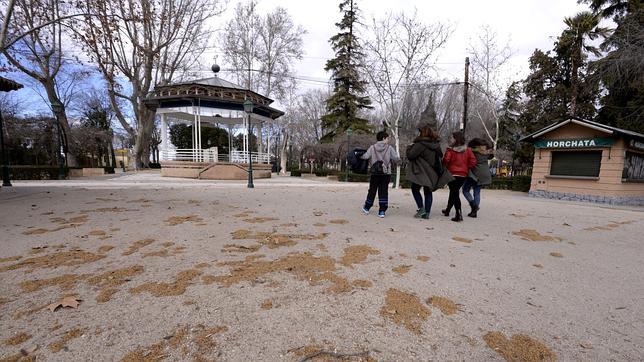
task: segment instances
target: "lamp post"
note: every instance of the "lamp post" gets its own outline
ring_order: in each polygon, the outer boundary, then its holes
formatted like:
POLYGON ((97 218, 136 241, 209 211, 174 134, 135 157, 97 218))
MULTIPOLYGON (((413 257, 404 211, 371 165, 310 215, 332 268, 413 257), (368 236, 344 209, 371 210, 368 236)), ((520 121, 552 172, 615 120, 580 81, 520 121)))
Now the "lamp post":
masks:
POLYGON ((352 133, 352 128, 349 127, 346 132, 347 132, 347 158, 345 162, 345 182, 349 182, 348 176, 349 178, 349 172, 348 155, 350 151, 350 137, 352 133))
POLYGON ((247 115, 248 119, 248 162, 248 181, 247 188, 254 188, 253 180, 252 167, 252 163, 251 144, 252 146, 251 137, 252 128, 251 125, 251 115, 253 112, 253 103, 249 100, 245 100, 243 104, 244 111, 247 115))
POLYGON ((59 114, 63 111, 63 106, 60 102, 55 102, 51 104, 52 110, 56 119, 56 123, 58 136, 58 143, 57 160, 59 167, 58 179, 61 180, 65 179, 64 164, 64 160, 62 154, 64 148, 63 143, 62 128, 60 124, 59 114))

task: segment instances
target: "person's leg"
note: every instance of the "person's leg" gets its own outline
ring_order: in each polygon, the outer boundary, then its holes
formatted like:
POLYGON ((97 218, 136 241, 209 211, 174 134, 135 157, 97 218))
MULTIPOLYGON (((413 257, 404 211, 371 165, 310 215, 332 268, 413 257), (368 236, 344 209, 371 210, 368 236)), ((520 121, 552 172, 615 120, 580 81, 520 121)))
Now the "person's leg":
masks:
POLYGON ((449 216, 451 209, 454 204, 454 191, 458 192, 459 188, 460 187, 456 187, 456 177, 455 179, 449 182, 448 184, 449 192, 448 201, 446 209, 442 210, 441 212, 442 212, 444 216, 449 216))
POLYGON ((424 208, 423 207, 423 200, 420 191, 421 186, 415 183, 411 183, 411 189, 412 195, 416 203, 418 209, 424 208))
POLYGON ((430 187, 425 186, 423 188, 425 199, 425 213, 424 218, 429 218, 429 216, 431 209, 433 201, 433 196, 432 191, 430 187))
POLYGON ((453 185, 450 185, 450 195, 454 194, 453 195, 453 199, 452 201, 455 208, 456 213, 455 217, 450 220, 455 221, 463 221, 462 216, 460 196, 460 190, 465 180, 465 177, 455 177, 455 180, 453 181, 453 185))
POLYGON ((378 191, 379 205, 379 215, 385 212, 388 208, 388 189, 391 178, 391 175, 381 175, 383 176, 378 176, 380 180, 379 181, 378 191))
POLYGON ((482 187, 479 185, 475 185, 474 188, 474 203, 477 207, 477 210, 480 206, 480 196, 482 187))
POLYGON ((464 196, 469 203, 472 203, 474 199, 470 191, 473 185, 474 186, 475 186, 475 182, 470 178, 468 177, 465 181, 463 185, 462 192, 464 196))
POLYGON ((375 198, 376 193, 378 190, 378 183, 377 176, 373 175, 371 175, 369 181, 369 187, 368 192, 365 203, 363 209, 368 212, 373 205, 375 198))

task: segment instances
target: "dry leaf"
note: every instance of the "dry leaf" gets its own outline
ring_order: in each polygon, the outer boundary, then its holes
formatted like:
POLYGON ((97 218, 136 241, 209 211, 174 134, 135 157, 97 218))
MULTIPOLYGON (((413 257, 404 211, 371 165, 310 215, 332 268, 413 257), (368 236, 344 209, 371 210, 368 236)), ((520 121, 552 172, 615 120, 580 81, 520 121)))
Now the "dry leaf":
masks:
POLYGON ((82 300, 75 298, 77 297, 69 296, 71 297, 66 297, 55 303, 53 303, 47 306, 48 309, 53 312, 59 307, 66 307, 77 308, 79 304, 82 300))

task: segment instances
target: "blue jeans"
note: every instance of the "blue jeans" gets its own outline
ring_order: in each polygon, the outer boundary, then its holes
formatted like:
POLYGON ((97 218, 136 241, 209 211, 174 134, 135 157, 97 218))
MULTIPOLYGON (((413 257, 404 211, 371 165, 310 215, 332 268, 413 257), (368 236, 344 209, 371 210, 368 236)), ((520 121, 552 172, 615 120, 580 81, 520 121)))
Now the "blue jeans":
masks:
MULTIPOLYGON (((411 185, 411 191, 418 208, 419 209, 423 208, 423 199, 420 193, 421 185, 413 183, 411 185)), ((425 211, 429 214, 430 212, 433 200, 433 196, 432 192, 430 188, 426 186, 422 186, 424 193, 425 200, 424 207, 425 211)))
POLYGON ((480 204, 480 198, 481 186, 477 184, 477 182, 472 179, 468 177, 465 182, 462 189, 463 194, 469 203, 475 202, 473 203, 478 207, 480 204), (473 189, 473 196, 470 192, 470 189, 473 189))

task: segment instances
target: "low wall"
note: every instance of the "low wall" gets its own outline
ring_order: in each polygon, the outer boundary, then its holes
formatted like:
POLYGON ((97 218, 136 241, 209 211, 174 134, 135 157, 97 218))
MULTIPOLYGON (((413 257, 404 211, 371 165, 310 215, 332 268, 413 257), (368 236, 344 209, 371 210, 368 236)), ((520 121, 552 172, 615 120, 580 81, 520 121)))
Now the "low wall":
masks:
POLYGON ((638 206, 644 206, 644 196, 628 196, 624 197, 616 196, 612 196, 592 195, 586 194, 566 193, 537 190, 529 190, 529 196, 533 197, 553 199, 568 201, 588 202, 601 203, 615 205, 638 206))
MULTIPOLYGON (((174 177, 200 179, 221 180, 246 180, 248 177, 247 164, 227 163, 205 163, 195 162, 173 161, 165 161, 161 163, 161 175, 165 177, 174 177)), ((265 164, 253 164, 253 178, 271 178, 271 165, 265 164)))

